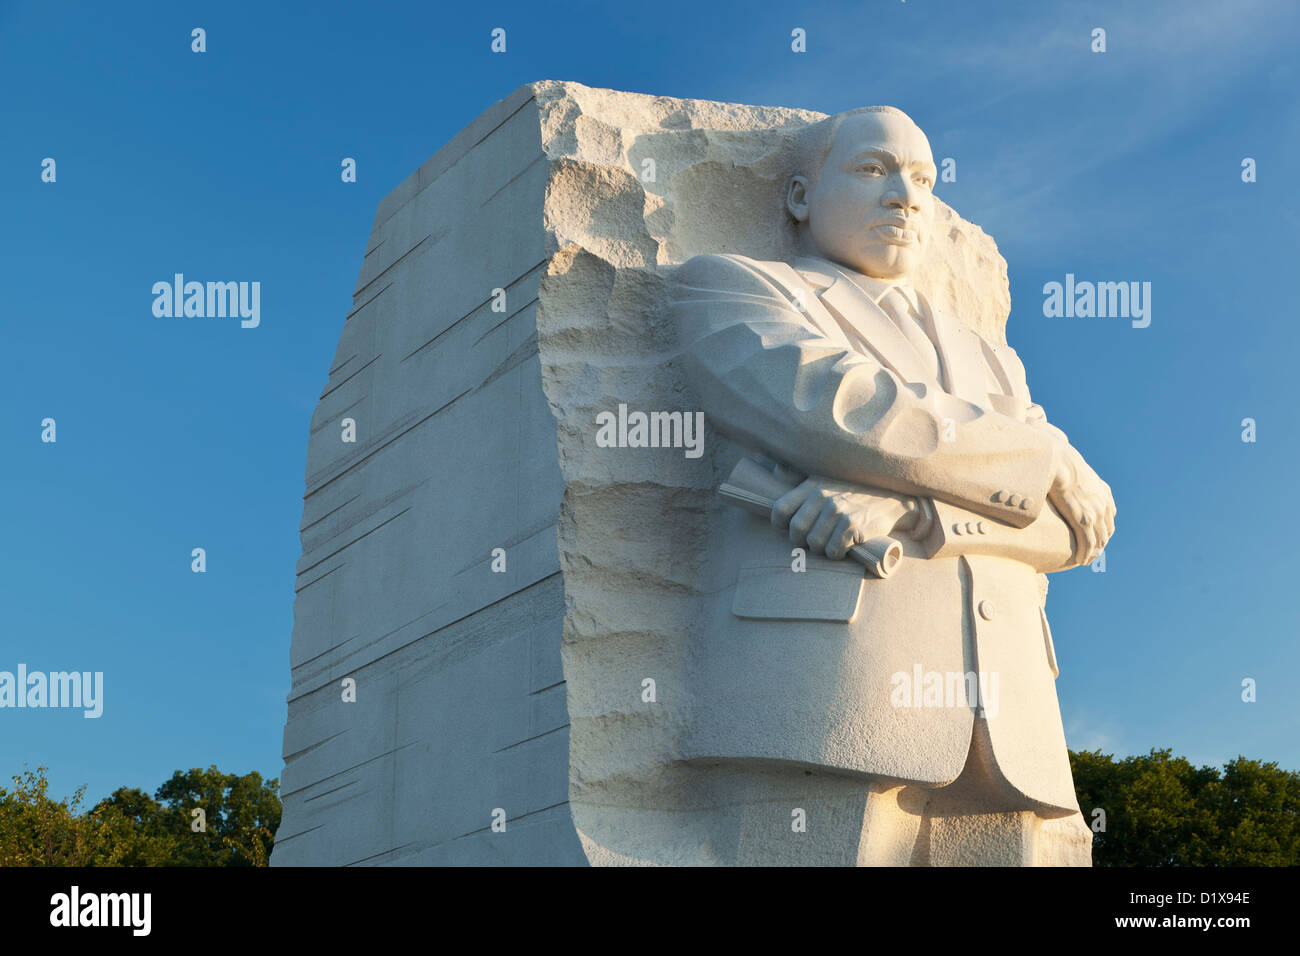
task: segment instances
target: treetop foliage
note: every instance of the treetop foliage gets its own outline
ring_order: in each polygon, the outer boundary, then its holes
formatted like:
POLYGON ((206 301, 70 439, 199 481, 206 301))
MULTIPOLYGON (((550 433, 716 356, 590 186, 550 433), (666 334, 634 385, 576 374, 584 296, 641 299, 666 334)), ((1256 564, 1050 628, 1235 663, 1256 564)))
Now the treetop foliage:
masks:
POLYGON ((83 810, 85 786, 59 802, 49 797, 45 766, 13 776, 13 789, 0 788, 0 866, 266 866, 281 816, 277 779, 266 781, 255 771, 244 775, 224 774, 212 765, 206 770, 176 771, 152 796, 137 788, 123 786, 88 810, 83 810))

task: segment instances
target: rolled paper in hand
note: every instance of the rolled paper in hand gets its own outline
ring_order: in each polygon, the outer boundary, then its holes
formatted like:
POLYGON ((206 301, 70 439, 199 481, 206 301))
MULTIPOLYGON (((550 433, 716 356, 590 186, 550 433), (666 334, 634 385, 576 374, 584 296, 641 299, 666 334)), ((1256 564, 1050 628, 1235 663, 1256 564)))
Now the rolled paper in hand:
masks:
POLYGON ((902 545, 891 536, 878 536, 850 548, 848 553, 876 577, 884 579, 894 570, 902 555, 902 545))
MULTIPOLYGON (((741 459, 718 491, 723 499, 760 517, 769 518, 777 500, 798 485, 787 484, 757 463, 749 459, 741 459)), ((902 555, 902 545, 891 536, 878 536, 849 548, 848 555, 864 566, 869 573, 878 578, 887 578, 897 565, 902 555)))

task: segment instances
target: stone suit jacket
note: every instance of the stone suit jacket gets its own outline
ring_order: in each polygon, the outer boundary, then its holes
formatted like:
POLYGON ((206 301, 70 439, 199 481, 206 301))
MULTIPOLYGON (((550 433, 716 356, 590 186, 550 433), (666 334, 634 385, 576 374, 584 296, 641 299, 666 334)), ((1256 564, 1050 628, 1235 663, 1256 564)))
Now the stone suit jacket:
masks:
POLYGON ((742 456, 761 458, 797 471, 928 498, 935 517, 922 541, 904 540, 904 558, 888 580, 867 577, 857 563, 807 556, 807 571, 793 571, 792 545, 785 533, 749 513, 721 505, 713 512, 702 607, 687 650, 691 713, 680 751, 684 759, 770 761, 938 788, 958 778, 966 762, 977 708, 959 693, 963 674, 982 675, 987 695, 984 708, 1005 808, 1078 811, 1055 689, 1056 658, 1043 607, 1040 575, 1074 566, 1073 531, 1047 500, 1056 443, 1065 440, 1030 397, 1019 358, 919 300, 934 327, 944 381, 934 380, 904 334, 841 267, 818 258, 766 263, 736 255, 703 255, 680 266, 669 281, 669 301, 688 378, 705 412, 718 466, 727 470, 742 456))

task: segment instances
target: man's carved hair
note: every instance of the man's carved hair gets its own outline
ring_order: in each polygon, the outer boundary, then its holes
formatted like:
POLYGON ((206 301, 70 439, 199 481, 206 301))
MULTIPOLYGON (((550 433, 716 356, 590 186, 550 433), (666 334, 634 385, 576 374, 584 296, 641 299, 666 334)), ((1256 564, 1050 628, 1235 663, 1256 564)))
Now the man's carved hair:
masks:
POLYGON ((794 168, 791 175, 805 175, 813 185, 831 148, 840 125, 845 118, 864 113, 888 113, 902 116, 910 122, 914 122, 904 111, 891 106, 867 106, 837 113, 804 128, 797 133, 794 168))

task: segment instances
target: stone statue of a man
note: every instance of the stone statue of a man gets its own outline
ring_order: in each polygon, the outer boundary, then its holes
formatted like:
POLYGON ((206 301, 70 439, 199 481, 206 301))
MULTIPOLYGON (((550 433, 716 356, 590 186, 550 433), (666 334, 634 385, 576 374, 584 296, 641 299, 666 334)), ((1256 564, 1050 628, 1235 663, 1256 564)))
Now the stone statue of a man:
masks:
POLYGON ((904 112, 875 106, 835 115, 804 130, 799 165, 788 186, 786 207, 797 223, 803 255, 788 263, 757 261, 736 255, 698 255, 676 270, 670 297, 690 382, 725 447, 719 462, 756 461, 784 487, 766 519, 727 508, 709 540, 710 598, 691 636, 688 668, 692 718, 680 750, 686 764, 705 772, 713 828, 705 860, 726 863, 1090 865, 1091 834, 1077 805, 1055 690, 1056 658, 1043 606, 1045 575, 1092 561, 1113 531, 1115 509, 1109 488, 1031 399, 1017 354, 937 310, 909 284, 930 224, 936 171, 927 138, 904 112), (849 549, 883 535, 898 540, 903 555, 888 577, 866 576, 849 549))

